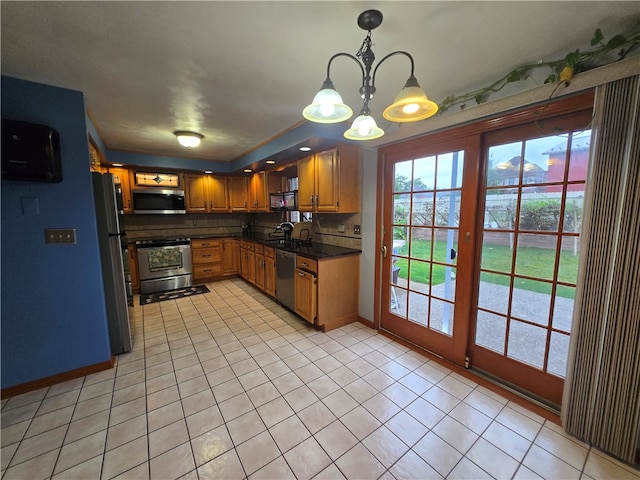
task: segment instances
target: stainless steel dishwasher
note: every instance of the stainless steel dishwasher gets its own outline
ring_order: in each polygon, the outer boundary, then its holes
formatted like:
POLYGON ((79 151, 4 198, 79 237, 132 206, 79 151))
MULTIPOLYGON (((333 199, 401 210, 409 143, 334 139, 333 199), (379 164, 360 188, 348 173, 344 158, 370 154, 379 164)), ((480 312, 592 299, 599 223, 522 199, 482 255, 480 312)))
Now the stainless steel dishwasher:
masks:
POLYGON ((276 297, 277 301, 289 309, 295 311, 295 290, 294 277, 296 265, 296 254, 279 249, 276 249, 276 297))

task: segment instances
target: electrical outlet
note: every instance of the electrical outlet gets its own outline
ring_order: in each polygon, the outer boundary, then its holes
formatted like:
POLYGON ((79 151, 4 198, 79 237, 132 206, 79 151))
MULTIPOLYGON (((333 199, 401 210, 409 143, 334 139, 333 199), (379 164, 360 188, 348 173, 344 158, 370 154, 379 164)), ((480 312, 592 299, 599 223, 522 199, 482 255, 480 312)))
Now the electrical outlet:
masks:
POLYGON ((45 230, 45 243, 52 244, 76 244, 76 229, 61 229, 49 228, 45 230))
POLYGON ((353 229, 354 234, 360 234, 360 225, 354 225, 354 231, 353 229))
POLYGON ((345 231, 345 225, 343 224, 339 224, 338 227, 338 232, 340 233, 344 233, 345 231))

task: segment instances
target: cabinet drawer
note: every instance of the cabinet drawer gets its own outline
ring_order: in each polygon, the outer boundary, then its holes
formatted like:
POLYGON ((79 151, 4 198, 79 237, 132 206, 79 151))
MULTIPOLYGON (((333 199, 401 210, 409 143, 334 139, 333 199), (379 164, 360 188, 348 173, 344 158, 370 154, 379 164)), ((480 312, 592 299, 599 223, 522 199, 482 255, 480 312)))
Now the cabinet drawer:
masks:
POLYGON ((263 254, 264 252, 264 246, 261 244, 256 244, 258 243, 254 244, 254 251, 258 254, 263 254))
POLYGON ((240 243, 240 248, 246 249, 250 251, 254 251, 254 243, 250 241, 245 240, 241 240, 240 243))
POLYGON ((222 269, 221 264, 205 264, 203 265, 194 265, 193 269, 194 277, 199 278, 216 277, 222 275, 222 269))
POLYGON ((219 246, 218 247, 204 248, 200 248, 192 250, 192 261, 194 265, 199 264, 216 262, 220 262, 221 256, 221 250, 219 246))
POLYGON ((195 239, 197 240, 192 240, 191 243, 192 248, 220 247, 220 240, 218 239, 195 239))
POLYGON ((270 258, 275 258, 275 249, 270 247, 264 247, 264 256, 270 258))
POLYGON ((305 257, 298 255, 296 258, 296 267, 300 269, 312 272, 317 274, 318 269, 316 260, 305 257))

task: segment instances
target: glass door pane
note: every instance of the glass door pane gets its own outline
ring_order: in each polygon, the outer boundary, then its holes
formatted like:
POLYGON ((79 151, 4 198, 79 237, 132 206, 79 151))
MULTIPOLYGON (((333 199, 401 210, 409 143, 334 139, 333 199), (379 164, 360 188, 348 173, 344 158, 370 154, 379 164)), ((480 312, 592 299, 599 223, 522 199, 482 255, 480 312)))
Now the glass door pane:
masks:
MULTIPOLYGON (((526 374, 525 370, 518 372, 517 364, 526 365, 544 374, 563 379, 565 374, 580 248, 580 230, 591 132, 587 130, 523 138, 516 141, 488 142, 486 181, 480 253, 480 271, 473 351, 480 347, 510 360, 514 377, 526 374)), ((491 372, 490 361, 478 367, 491 372)))
POLYGON ((392 235, 392 243, 390 255, 390 282, 388 286, 388 306, 384 309, 387 316, 386 325, 393 329, 404 322, 413 337, 409 339, 421 345, 429 335, 443 336, 450 342, 453 334, 456 291, 456 269, 458 248, 464 154, 463 149, 424 156, 392 163, 393 187, 391 194, 393 210, 388 213, 392 235))

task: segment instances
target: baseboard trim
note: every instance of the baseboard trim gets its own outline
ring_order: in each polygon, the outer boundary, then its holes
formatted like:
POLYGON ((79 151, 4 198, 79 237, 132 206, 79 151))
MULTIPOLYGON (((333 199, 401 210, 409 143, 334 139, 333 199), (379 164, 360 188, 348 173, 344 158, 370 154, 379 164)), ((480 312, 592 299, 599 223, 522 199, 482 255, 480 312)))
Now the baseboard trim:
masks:
POLYGON ((42 388, 51 386, 60 383, 81 377, 113 368, 115 364, 115 356, 113 354, 108 361, 98 363, 47 377, 0 390, 0 398, 3 399, 15 396, 42 388))

